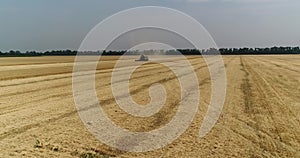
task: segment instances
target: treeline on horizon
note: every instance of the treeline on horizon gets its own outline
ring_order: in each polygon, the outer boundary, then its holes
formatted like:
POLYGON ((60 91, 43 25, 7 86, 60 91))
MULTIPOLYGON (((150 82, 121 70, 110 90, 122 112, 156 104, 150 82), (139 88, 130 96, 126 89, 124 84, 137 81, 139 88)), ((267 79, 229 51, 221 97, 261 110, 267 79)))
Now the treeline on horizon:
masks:
MULTIPOLYGON (((205 50, 189 49, 188 49, 167 50, 167 51, 162 50, 158 50, 132 51, 96 51, 92 51, 80 52, 79 55, 102 55, 107 56, 120 55, 124 55, 126 52, 126 55, 138 55, 142 54, 149 55, 154 53, 154 54, 177 55, 181 53, 181 54, 186 55, 213 55, 217 54, 226 55, 259 55, 290 54, 300 54, 300 48, 298 47, 273 47, 269 48, 223 48, 217 49, 213 48, 205 50)), ((12 50, 8 52, 1 52, 0 50, 0 56, 5 57, 16 57, 39 56, 73 56, 77 55, 78 52, 73 50, 55 50, 43 52, 31 51, 21 52, 12 50)))

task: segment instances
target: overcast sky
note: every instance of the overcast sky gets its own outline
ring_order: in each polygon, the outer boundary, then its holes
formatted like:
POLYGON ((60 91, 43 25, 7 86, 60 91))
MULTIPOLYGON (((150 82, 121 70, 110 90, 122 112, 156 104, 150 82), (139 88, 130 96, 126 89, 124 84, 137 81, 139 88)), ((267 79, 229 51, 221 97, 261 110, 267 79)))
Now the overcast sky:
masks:
POLYGON ((105 0, 8 0, 0 0, 0 51, 17 50, 23 51, 32 50, 42 51, 56 49, 77 49, 85 36, 93 27, 105 18, 119 11, 139 6, 162 6, 177 9, 188 14, 198 20, 209 32, 215 40, 219 47, 257 47, 280 46, 296 46, 300 45, 300 0, 105 0))

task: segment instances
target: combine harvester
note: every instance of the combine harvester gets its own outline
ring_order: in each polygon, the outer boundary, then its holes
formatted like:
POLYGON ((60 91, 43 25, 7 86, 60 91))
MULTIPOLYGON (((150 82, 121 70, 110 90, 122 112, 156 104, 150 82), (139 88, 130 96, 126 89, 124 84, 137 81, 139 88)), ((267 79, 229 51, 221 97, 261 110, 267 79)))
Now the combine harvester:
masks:
POLYGON ((134 60, 137 61, 149 61, 149 58, 147 56, 143 55, 142 54, 138 60, 134 60))

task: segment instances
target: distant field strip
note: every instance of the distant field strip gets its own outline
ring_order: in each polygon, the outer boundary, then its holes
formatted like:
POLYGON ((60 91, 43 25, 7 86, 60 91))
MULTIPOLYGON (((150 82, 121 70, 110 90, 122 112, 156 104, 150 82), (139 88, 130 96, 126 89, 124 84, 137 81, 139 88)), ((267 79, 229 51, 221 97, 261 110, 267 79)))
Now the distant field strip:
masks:
MULTIPOLYGON (((300 157, 300 55, 277 55, 267 56, 223 56, 227 75, 227 88, 226 101, 221 115, 217 123, 210 133, 204 138, 198 137, 200 127, 207 110, 211 93, 211 79, 207 65, 201 56, 191 56, 187 57, 194 69, 199 80, 200 94, 200 100, 199 109, 189 129, 181 136, 171 144, 161 149, 144 153, 128 153, 113 149, 95 139, 83 125, 77 113, 74 103, 72 89, 72 74, 74 57, 64 57, 0 58, 0 157, 78 157, 84 153, 98 153, 123 157, 234 157, 300 157), (34 148, 37 139, 43 143, 42 147, 34 148), (52 150, 52 146, 59 146, 57 151, 52 150)), ((140 104, 147 104, 150 100, 148 90, 152 84, 159 83, 164 86, 168 95, 165 105, 160 112, 148 118, 140 118, 132 116, 123 111, 118 106, 112 94, 111 83, 111 75, 118 57, 112 56, 104 56, 98 65, 96 71, 96 85, 98 99, 107 115, 115 124, 132 131, 148 131, 161 127, 170 121, 176 112, 180 101, 181 90, 178 79, 172 71, 163 65, 152 63, 144 64, 133 73, 130 80, 130 92, 134 100, 140 104)), ((136 57, 130 56, 122 60, 116 77, 118 83, 125 83, 124 74, 128 72, 130 67, 137 65, 136 57)), ((182 67, 181 58, 175 57, 161 57, 160 61, 166 62, 178 68, 182 67)), ((84 71, 79 74, 85 76, 92 71, 84 71)), ((191 72, 185 72, 181 77, 188 76, 191 72)), ((81 65, 92 63, 86 62, 81 65)), ((217 63, 212 61, 212 65, 217 63)))

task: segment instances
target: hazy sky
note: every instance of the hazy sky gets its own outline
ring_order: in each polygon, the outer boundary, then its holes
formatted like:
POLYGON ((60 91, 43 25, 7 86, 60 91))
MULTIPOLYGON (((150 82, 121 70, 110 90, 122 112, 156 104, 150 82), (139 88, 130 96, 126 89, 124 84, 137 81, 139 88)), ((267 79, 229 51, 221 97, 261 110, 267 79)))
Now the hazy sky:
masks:
POLYGON ((300 45, 300 0, 105 0, 7 0, 0 0, 0 51, 17 50, 25 51, 28 50, 36 50, 40 51, 56 49, 77 49, 85 36, 95 25, 105 18, 119 11, 133 7, 142 6, 162 6, 177 9, 186 13, 198 20, 210 33, 219 47, 261 47, 278 45, 289 46, 296 46, 300 45))

